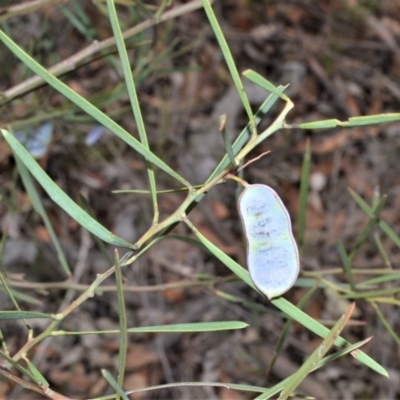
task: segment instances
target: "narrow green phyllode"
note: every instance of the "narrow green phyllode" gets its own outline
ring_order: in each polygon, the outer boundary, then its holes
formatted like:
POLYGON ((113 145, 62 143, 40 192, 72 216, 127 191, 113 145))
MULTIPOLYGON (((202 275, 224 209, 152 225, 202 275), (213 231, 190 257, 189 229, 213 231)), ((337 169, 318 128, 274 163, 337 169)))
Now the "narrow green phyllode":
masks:
POLYGON ((276 192, 268 186, 260 184, 247 185, 238 200, 238 208, 242 221, 247 241, 247 262, 250 275, 256 287, 270 299, 281 295, 290 289, 297 279, 299 272, 299 257, 297 245, 292 233, 290 217, 287 210, 276 192))

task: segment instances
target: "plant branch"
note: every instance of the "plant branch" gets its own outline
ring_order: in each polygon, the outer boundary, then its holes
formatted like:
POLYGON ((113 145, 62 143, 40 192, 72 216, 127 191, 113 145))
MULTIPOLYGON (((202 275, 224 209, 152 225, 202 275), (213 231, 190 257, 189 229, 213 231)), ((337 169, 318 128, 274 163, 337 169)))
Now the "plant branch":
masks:
MULTIPOLYGON (((96 41, 72 56, 60 62, 47 70, 56 77, 57 77, 74 70, 80 65, 93 59, 93 57, 111 46, 115 45, 116 41, 115 37, 111 37, 100 42, 96 41)), ((195 0, 166 12, 158 19, 149 19, 127 30, 123 34, 123 38, 126 40, 147 29, 160 23, 177 17, 184 14, 202 7, 202 0, 195 0)), ((0 105, 4 105, 15 98, 23 95, 37 88, 45 83, 43 79, 38 76, 34 76, 7 90, 0 93, 0 105)))

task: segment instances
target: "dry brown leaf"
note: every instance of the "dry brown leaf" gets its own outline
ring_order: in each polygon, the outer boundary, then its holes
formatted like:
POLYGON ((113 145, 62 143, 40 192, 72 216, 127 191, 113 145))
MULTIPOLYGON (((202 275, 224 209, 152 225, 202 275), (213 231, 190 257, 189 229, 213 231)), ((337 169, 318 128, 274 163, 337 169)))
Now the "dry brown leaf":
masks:
POLYGON ((82 96, 86 97, 87 96, 88 96, 87 90, 81 85, 81 83, 75 80, 69 80, 68 82, 68 86, 73 90, 82 96))
POLYGON ((164 291, 163 294, 164 298, 165 298, 169 301, 175 303, 183 301, 186 298, 184 289, 179 288, 175 288, 177 289, 169 289, 164 291))
POLYGON ((306 216, 307 214, 306 221, 306 231, 309 230, 321 229, 324 228, 326 224, 325 213, 311 204, 307 204, 306 216))
POLYGON ((334 219, 333 222, 333 226, 332 235, 328 235, 328 243, 332 245, 335 244, 340 237, 348 217, 346 212, 345 210, 341 210, 336 214, 334 219))
POLYGON ((10 147, 5 141, 1 141, 0 144, 0 165, 5 164, 12 153, 12 151, 10 147))
MULTIPOLYGON (((126 375, 124 382, 124 389, 128 391, 132 390, 145 388, 149 385, 149 381, 148 372, 149 371, 145 370, 140 372, 129 374, 126 375)), ((148 392, 144 391, 143 392, 135 393, 129 395, 130 400, 138 400, 148 398, 148 392)))
POLYGON ((127 371, 140 369, 147 365, 158 361, 158 356, 156 352, 147 349, 143 346, 139 345, 130 345, 127 352, 126 369, 127 371))
POLYGON ((43 242, 49 242, 51 241, 49 233, 46 227, 42 226, 39 226, 35 227, 35 234, 38 239, 43 242))
POLYGON ((283 201, 291 216, 298 216, 299 195, 299 191, 295 186, 291 185, 288 185, 284 187, 283 186, 281 191, 280 192, 282 200, 283 201))
POLYGON ((10 382, 2 381, 0 383, 0 400, 5 400, 7 399, 6 395, 9 391, 11 386, 10 382))
POLYGON ((88 391, 95 383, 95 377, 87 374, 82 364, 74 365, 74 369, 66 371, 62 371, 58 369, 50 369, 48 376, 49 380, 56 384, 61 385, 69 384, 73 383, 74 390, 79 391, 83 393, 88 391))
POLYGON ((357 116, 360 115, 360 109, 358 105, 357 99, 352 95, 348 95, 346 99, 346 104, 349 111, 349 114, 353 116, 357 116))
POLYGON ((89 397, 97 397, 101 396, 101 395, 108 386, 109 388, 109 383, 103 378, 99 378, 96 383, 94 383, 89 392, 89 397))
POLYGON ((230 214, 230 212, 226 205, 220 201, 214 200, 211 202, 211 206, 214 216, 219 220, 223 220, 227 218, 230 214))
POLYGON ((367 24, 371 32, 375 32, 376 35, 392 50, 397 51, 398 49, 397 43, 395 38, 390 30, 381 20, 377 18, 370 14, 366 19, 367 24))

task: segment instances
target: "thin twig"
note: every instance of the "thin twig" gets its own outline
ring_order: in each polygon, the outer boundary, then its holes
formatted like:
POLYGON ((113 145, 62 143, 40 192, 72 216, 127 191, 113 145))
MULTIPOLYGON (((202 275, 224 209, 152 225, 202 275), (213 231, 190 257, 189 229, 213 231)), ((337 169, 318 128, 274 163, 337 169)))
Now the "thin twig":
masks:
MULTIPOLYGON (((78 283, 84 271, 87 264, 87 259, 91 242, 90 235, 88 231, 82 228, 81 231, 81 245, 78 254, 78 259, 75 265, 73 274, 72 283, 78 283)), ((34 365, 38 365, 41 359, 42 361, 49 344, 49 340, 44 340, 39 346, 32 361, 34 365)), ((76 292, 75 288, 69 287, 60 306, 58 308, 58 313, 67 307, 71 302, 76 292)))
MULTIPOLYGON (((220 278, 205 280, 182 280, 177 282, 155 285, 133 286, 124 286, 124 292, 136 293, 151 292, 157 292, 175 289, 185 288, 213 286, 220 283, 224 283, 236 278, 232 277, 227 277, 225 278, 220 278)), ((73 290, 82 292, 87 290, 91 286, 87 284, 77 284, 70 281, 72 280, 68 280, 61 282, 49 282, 45 283, 41 282, 13 281, 8 281, 9 286, 18 288, 31 289, 54 290, 73 290)), ((95 294, 107 292, 112 292, 116 291, 116 285, 103 285, 105 286, 100 286, 95 290, 95 294)))
MULTIPOLYGON (((74 70, 81 64, 86 63, 99 53, 115 44, 115 38, 111 37, 100 42, 96 41, 72 56, 62 61, 47 70, 56 77, 74 70)), ((162 15, 160 19, 149 19, 127 30, 123 34, 123 38, 126 40, 143 31, 162 22, 172 19, 184 14, 202 7, 202 0, 195 0, 191 2, 175 8, 162 15)), ((1 93, 0 98, 0 105, 6 104, 13 99, 29 92, 44 84, 44 80, 38 76, 34 76, 11 88, 1 93)))
POLYGON ((262 153, 258 156, 250 160, 243 165, 239 168, 238 167, 237 172, 245 168, 252 163, 259 160, 261 158, 267 154, 270 153, 270 150, 269 150, 262 153))
POLYGON ((48 5, 54 5, 63 2, 65 3, 71 0, 35 0, 30 2, 19 4, 13 6, 0 8, 0 22, 2 22, 13 17, 21 15, 25 15, 36 11, 48 5))

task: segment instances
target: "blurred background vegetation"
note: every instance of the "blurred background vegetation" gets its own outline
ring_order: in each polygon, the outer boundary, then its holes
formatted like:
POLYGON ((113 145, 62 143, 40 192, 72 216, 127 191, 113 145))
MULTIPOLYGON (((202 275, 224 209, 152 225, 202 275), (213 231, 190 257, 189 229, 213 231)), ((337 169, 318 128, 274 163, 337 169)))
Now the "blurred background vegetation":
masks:
MULTIPOLYGON (((162 383, 196 380, 247 383, 262 386, 270 385, 293 373, 319 342, 304 327, 294 324, 272 371, 268 369, 284 320, 261 297, 233 279, 217 260, 187 243, 166 238, 125 272, 128 326, 236 319, 251 323, 251 328, 232 332, 133 336, 129 344, 125 386, 134 389, 162 383)), ((400 3, 392 1, 274 1, 220 0, 213 5, 239 70, 253 69, 277 85, 290 83, 287 93, 295 104, 290 123, 384 113, 399 112, 400 92, 400 3)), ((226 151, 218 130, 220 114, 227 113, 227 129, 234 138, 248 121, 204 12, 200 9, 174 17, 168 12, 191 2, 125 1, 117 4, 122 30, 138 29, 126 41, 152 150, 193 184, 202 183, 226 151)), ((349 283, 345 273, 327 274, 344 266, 337 245, 339 240, 350 253, 368 218, 349 193, 349 187, 371 204, 376 193, 388 195, 381 215, 396 232, 400 232, 400 205, 399 122, 384 125, 319 131, 281 131, 257 147, 252 157, 270 149, 270 153, 246 169, 244 178, 252 183, 266 183, 279 193, 290 212, 295 228, 298 220, 299 187, 306 140, 310 139, 312 156, 302 270, 310 277, 324 270, 332 284, 349 283)), ((32 79, 31 71, 0 43, 0 127, 11 127, 55 182, 106 227, 131 243, 140 237, 153 221, 149 195, 115 194, 113 190, 148 189, 145 160, 49 86, 32 79)), ((113 36, 104 1, 7 1, 0 1, 0 28, 46 68, 52 67, 65 83, 109 115, 136 137, 137 133, 115 45, 106 41, 113 36)), ((72 299, 112 264, 113 249, 96 241, 38 189, 52 224, 74 271, 75 284, 63 283, 67 277, 58 262, 48 230, 34 209, 18 174, 8 143, 0 141, 0 199, 1 267, 26 309, 56 313, 69 293, 72 299)), ((357 300, 356 321, 344 332, 351 342, 374 336, 364 350, 389 371, 391 380, 377 375, 354 361, 341 360, 308 377, 299 391, 321 398, 394 399, 399 397, 399 338, 384 324, 399 332, 398 293, 393 293, 386 305, 357 300)), ((32 359, 54 388, 68 396, 84 398, 105 395, 107 386, 98 369, 114 369, 118 358, 118 336, 101 336, 58 337, 36 348, 32 359)), ((244 266, 245 252, 237 210, 234 183, 214 188, 190 217, 202 234, 244 266)), ((351 259, 352 267, 367 274, 396 272, 400 258, 399 248, 394 240, 374 229, 351 259)), ((102 296, 95 296, 67 319, 64 329, 75 330, 118 329, 118 306, 111 279, 102 296)), ((326 286, 314 293, 304 309, 312 317, 327 322, 336 320, 350 303, 326 286)), ((244 399, 252 397, 222 388, 177 388, 136 395, 135 399, 195 398, 244 399)), ((24 342, 22 321, 0 323, 12 355, 24 342)), ((160 213, 163 218, 174 211, 186 195, 177 191, 160 196, 160 213)), ((33 395, 6 381, 0 381, 0 395, 6 398, 31 399, 33 395)), ((254 111, 266 97, 264 91, 249 83, 244 84, 254 111)), ((157 169, 158 190, 176 188, 180 185, 157 169)), ((306 288, 297 287, 286 296, 294 304, 305 295, 306 288)), ((5 291, 0 291, 1 309, 13 307, 5 291)), ((35 333, 43 329, 43 321, 31 320, 35 333)), ((175 232, 187 236, 187 228, 179 224, 175 232)), ((272 113, 260 125, 265 128, 276 114, 272 113)))

